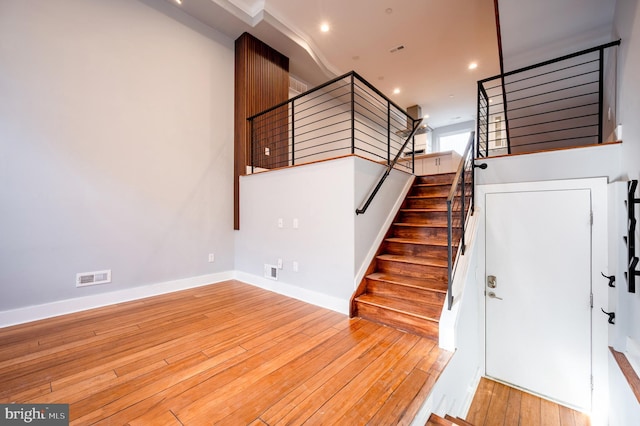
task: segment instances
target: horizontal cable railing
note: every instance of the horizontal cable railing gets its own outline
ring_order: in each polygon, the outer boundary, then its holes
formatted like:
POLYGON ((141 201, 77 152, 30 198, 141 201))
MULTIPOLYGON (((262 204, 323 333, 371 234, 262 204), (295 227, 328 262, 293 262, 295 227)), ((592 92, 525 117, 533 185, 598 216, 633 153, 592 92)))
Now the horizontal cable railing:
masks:
POLYGON ((615 86, 615 68, 615 56, 608 53, 611 47, 620 45, 620 40, 478 81, 477 155, 481 157, 517 153, 533 152, 548 149, 588 145, 602 143, 614 127, 610 124, 605 130, 604 109, 608 107, 608 115, 615 112, 615 86))
POLYGON ((350 72, 253 116, 248 118, 251 131, 250 162, 251 172, 303 164, 354 154, 392 167, 413 173, 413 161, 393 162, 399 157, 408 155, 414 151, 412 132, 416 126, 417 121, 355 72, 350 72))
MULTIPOLYGON (((447 306, 450 311, 454 300, 453 289, 453 282, 458 256, 463 255, 466 249, 465 234, 466 226, 469 215, 473 214, 474 206, 474 187, 475 183, 474 174, 475 145, 475 132, 471 132, 468 142, 455 176, 446 202, 447 208, 447 232, 448 244, 447 265, 448 289, 447 306)), ((480 168, 487 168, 483 164, 480 168)))

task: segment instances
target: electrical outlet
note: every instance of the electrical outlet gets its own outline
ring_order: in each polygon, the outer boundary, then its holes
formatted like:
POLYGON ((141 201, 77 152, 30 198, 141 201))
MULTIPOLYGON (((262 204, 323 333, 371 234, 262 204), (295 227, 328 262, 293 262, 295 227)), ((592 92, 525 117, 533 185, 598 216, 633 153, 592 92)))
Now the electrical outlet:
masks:
POLYGON ((297 261, 293 261, 292 268, 294 272, 298 272, 299 268, 299 265, 297 261))
POLYGON ((266 147, 265 148, 265 156, 269 156, 270 154, 270 148, 266 147))
POLYGON ((294 218, 293 221, 293 227, 294 229, 298 229, 299 227, 299 222, 298 218, 294 218))
POLYGON ((208 257, 208 261, 209 263, 213 263, 215 260, 215 254, 213 253, 209 253, 208 257))
POLYGON ((282 258, 278 258, 277 261, 277 267, 278 269, 282 269, 283 267, 283 260, 282 258))

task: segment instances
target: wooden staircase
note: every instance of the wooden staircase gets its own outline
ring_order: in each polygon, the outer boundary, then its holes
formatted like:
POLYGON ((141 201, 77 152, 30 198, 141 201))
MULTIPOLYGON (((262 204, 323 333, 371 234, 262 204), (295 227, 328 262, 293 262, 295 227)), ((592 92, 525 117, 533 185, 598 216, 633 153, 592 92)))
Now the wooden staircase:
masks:
MULTIPOLYGON (((438 339, 439 319, 445 300, 447 289, 447 209, 446 202, 455 174, 438 174, 440 175, 418 176, 415 180, 366 275, 352 299, 352 315, 398 328, 417 335, 438 339)), ((453 241, 459 241, 460 229, 454 229, 453 241)), ((457 250, 454 246, 454 258, 457 250)))
POLYGON ((473 424, 466 421, 457 417, 454 417, 447 415, 443 418, 435 414, 431 414, 425 426, 474 426, 473 424))

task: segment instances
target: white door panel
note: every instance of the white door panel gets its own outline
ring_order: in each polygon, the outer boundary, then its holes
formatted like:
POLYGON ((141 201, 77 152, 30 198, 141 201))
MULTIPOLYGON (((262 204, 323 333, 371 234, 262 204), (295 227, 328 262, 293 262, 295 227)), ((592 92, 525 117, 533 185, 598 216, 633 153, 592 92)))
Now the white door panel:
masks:
POLYGON ((496 276, 496 287, 492 289, 485 284, 486 293, 495 292, 496 298, 486 297, 486 375, 577 408, 588 410, 591 405, 591 310, 590 304, 591 282, 591 204, 590 189, 578 190, 541 191, 486 194, 486 275, 496 276))

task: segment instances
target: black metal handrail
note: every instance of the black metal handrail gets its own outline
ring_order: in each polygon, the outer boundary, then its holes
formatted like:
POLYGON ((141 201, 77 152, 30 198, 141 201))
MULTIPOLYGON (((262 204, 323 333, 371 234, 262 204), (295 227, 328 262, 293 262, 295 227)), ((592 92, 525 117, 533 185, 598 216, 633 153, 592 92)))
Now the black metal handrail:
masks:
POLYGON ((267 169, 285 167, 350 155, 356 155, 387 165, 386 170, 374 190, 361 209, 356 210, 357 215, 364 213, 392 168, 397 168, 412 173, 415 147, 407 148, 422 122, 422 118, 415 119, 358 74, 352 71, 327 82, 304 93, 282 102, 248 118, 250 126, 250 165, 252 174, 256 167, 267 169), (407 156, 408 161, 398 161, 402 155, 407 156))
POLYGON ((528 152, 544 149, 598 144, 603 142, 603 120, 605 105, 605 50, 621 44, 619 40, 518 69, 478 81, 477 140, 476 152, 479 157, 528 152))
POLYGON ((475 160, 475 132, 471 132, 468 142, 463 154, 446 201, 447 209, 447 231, 448 249, 447 253, 448 303, 448 308, 450 311, 454 299, 452 290, 456 261, 457 257, 464 254, 466 249, 465 235, 466 225, 469 215, 472 215, 474 210, 474 192, 475 180, 474 176, 475 160), (458 250, 454 256, 454 248, 457 244, 458 250))
POLYGON ((395 166, 399 158, 401 153, 405 151, 406 147, 410 141, 412 141, 415 134, 418 130, 420 126, 423 121, 423 117, 413 122, 413 128, 409 135, 405 141, 402 147, 397 153, 393 160, 387 166, 384 173, 380 178, 378 182, 364 203, 363 206, 355 211, 357 215, 365 213, 370 204, 373 200, 378 192, 380 188, 392 170, 395 166))

